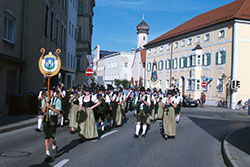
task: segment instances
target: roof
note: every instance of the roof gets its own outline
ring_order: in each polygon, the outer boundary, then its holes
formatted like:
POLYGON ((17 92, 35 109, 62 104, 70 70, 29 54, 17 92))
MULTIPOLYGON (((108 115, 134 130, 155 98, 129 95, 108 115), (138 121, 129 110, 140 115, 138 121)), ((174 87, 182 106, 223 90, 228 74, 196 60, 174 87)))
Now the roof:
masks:
POLYGON ((160 36, 146 44, 145 46, 147 46, 175 37, 191 32, 204 28, 226 21, 234 19, 239 19, 250 20, 250 0, 236 0, 236 1, 207 12, 199 15, 184 23, 179 26, 160 36))
POLYGON ((138 27, 136 27, 138 32, 141 33, 139 32, 144 33, 148 33, 149 29, 149 25, 144 21, 144 19, 136 26, 138 27))
POLYGON ((143 66, 144 67, 145 67, 146 57, 146 50, 144 49, 142 50, 140 50, 141 59, 143 66))

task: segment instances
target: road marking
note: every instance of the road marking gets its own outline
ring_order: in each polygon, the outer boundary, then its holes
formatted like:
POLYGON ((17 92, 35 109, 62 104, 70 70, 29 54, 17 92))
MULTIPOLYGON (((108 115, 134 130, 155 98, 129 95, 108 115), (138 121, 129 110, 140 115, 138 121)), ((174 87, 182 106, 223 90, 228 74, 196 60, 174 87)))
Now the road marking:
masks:
POLYGON ((54 166, 55 167, 61 167, 65 165, 69 160, 70 159, 65 159, 61 161, 54 166))
MULTIPOLYGON (((103 135, 102 135, 100 139, 104 139, 103 138, 108 136, 114 133, 118 132, 118 130, 114 130, 114 131, 109 132, 103 135)), ((92 140, 92 142, 97 142, 99 140, 92 140)))

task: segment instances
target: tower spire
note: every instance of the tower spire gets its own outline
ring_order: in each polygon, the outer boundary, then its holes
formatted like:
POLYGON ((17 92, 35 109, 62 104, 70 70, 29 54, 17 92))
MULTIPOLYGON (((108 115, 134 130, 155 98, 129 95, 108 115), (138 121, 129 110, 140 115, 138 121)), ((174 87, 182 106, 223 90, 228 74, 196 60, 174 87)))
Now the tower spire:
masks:
POLYGON ((144 21, 144 12, 142 16, 143 18, 144 21))

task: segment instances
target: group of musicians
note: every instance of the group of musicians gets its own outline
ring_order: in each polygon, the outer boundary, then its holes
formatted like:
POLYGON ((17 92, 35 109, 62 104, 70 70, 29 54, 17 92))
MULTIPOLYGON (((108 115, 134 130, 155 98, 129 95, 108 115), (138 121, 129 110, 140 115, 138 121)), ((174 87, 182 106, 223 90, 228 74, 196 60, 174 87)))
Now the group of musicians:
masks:
POLYGON ((104 86, 99 87, 94 90, 86 86, 67 90, 67 92, 63 89, 63 84, 60 84, 56 87, 50 87, 49 97, 45 86, 40 92, 38 98, 40 101, 40 105, 38 117, 38 128, 35 130, 41 133, 43 125, 44 138, 46 154, 45 161, 48 161, 56 157, 58 148, 56 145, 56 140, 55 136, 58 123, 58 119, 60 116, 60 121, 59 126, 63 126, 66 117, 69 121, 70 133, 75 134, 77 131, 80 137, 80 142, 87 140, 95 139, 101 136, 104 132, 116 127, 122 126, 126 121, 126 112, 130 111, 134 111, 136 116, 136 130, 134 136, 135 138, 139 138, 140 134, 140 130, 142 127, 142 137, 145 137, 149 125, 157 120, 162 120, 163 124, 163 136, 166 140, 170 137, 174 138, 176 134, 176 125, 180 120, 180 108, 182 100, 179 90, 177 88, 173 87, 166 92, 158 91, 156 89, 150 90, 143 87, 136 89, 129 88, 129 90, 124 90, 120 87, 115 88, 109 84, 106 90, 104 86), (49 150, 51 141, 52 147, 52 154, 49 150), (66 112, 67 109, 70 112, 66 112))

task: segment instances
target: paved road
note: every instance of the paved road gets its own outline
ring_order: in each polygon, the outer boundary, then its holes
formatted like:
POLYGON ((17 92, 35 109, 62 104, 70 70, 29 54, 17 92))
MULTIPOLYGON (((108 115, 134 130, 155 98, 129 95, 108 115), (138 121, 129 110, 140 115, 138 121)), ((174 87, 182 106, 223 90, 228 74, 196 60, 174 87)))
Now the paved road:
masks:
POLYGON ((58 128, 57 135, 59 150, 59 156, 52 162, 48 164, 43 163, 45 152, 41 133, 34 133, 34 126, 6 133, 0 135, 0 151, 8 157, 0 157, 0 167, 21 167, 54 166, 58 167, 62 166, 69 167, 85 166, 94 167, 100 167, 104 166, 119 167, 141 166, 150 167, 176 167, 221 167, 225 166, 221 152, 221 143, 227 133, 234 130, 250 126, 249 118, 241 114, 229 112, 230 113, 211 111, 196 108, 198 109, 183 109, 181 122, 177 126, 177 134, 176 139, 170 139, 166 141, 161 137, 161 122, 157 122, 152 125, 145 138, 134 139, 132 136, 135 128, 135 119, 132 113, 128 114, 129 121, 122 127, 114 129, 103 136, 101 140, 88 141, 81 144, 78 140, 77 134, 73 135, 69 134, 69 127, 58 128))

